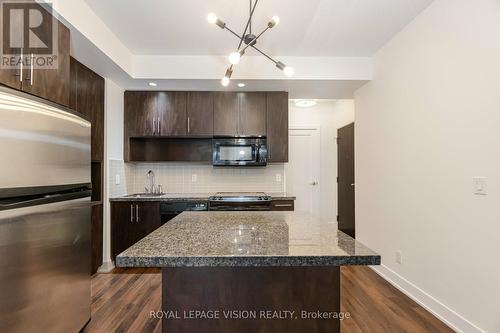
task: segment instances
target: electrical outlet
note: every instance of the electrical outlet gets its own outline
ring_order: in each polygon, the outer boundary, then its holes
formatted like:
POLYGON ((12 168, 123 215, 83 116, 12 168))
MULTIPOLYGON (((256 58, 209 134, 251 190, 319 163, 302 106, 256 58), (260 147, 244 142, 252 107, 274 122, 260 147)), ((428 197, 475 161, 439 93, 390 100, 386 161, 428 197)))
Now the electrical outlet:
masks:
POLYGON ((487 178, 485 177, 473 177, 473 193, 476 195, 486 195, 487 193, 487 178))
POLYGON ((115 176, 115 185, 120 185, 120 176, 121 175, 117 174, 115 176))
POLYGON ((403 260, 402 253, 399 249, 397 252, 396 250, 396 263, 401 264, 403 263, 403 260))
POLYGON ((281 182, 282 178, 281 174, 276 174, 275 176, 276 182, 281 182))
POLYGON ((193 183, 197 182, 197 174, 192 174, 191 179, 191 180, 193 183))

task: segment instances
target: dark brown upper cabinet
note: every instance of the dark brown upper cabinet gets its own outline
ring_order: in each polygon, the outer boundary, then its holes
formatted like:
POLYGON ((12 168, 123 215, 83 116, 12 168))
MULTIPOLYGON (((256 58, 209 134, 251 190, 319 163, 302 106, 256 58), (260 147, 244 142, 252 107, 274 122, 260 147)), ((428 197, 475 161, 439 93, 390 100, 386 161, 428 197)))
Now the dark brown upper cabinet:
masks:
POLYGON ((158 103, 157 92, 139 91, 126 91, 124 95, 125 98, 124 107, 125 134, 130 137, 146 137, 155 135, 158 130, 158 126, 157 122, 158 118, 158 103))
POLYGON ((267 104, 267 133, 268 155, 268 162, 288 162, 288 92, 268 92, 266 104, 267 104))
POLYGON ((239 128, 238 135, 247 136, 266 136, 266 92, 246 92, 244 93, 239 93, 240 104, 239 121, 239 128))
POLYGON ((219 92, 214 94, 214 135, 225 136, 225 135, 232 136, 253 136, 266 135, 266 94, 262 92, 247 92, 243 93, 225 92, 219 92))
MULTIPOLYGON (((43 34, 47 35, 51 33, 51 25, 53 21, 58 25, 58 40, 57 67, 52 69, 38 69, 31 65, 31 54, 23 53, 23 67, 19 64, 18 68, 12 69, 0 69, 0 83, 15 89, 22 90, 34 95, 65 106, 69 106, 70 88, 70 30, 60 22, 52 18, 51 14, 40 6, 41 12, 43 16, 42 24, 37 31, 44 41, 43 34)), ((21 54, 21 48, 18 53, 21 54)))
POLYGON ((156 135, 163 136, 185 136, 187 132, 186 100, 187 94, 186 92, 157 92, 158 119, 156 135))
POLYGON ((239 116, 239 98, 238 93, 230 92, 214 92, 214 118, 213 123, 214 131, 214 135, 225 136, 238 136, 239 116))
POLYGON ((70 59, 71 68, 70 97, 69 102, 71 108, 76 111, 87 116, 91 122, 92 126, 91 141, 91 157, 92 161, 103 161, 104 155, 104 108, 105 98, 104 94, 105 88, 105 83, 103 78, 73 58, 70 59))
POLYGON ((212 92, 188 92, 187 99, 187 136, 212 136, 214 132, 213 124, 214 120, 214 97, 212 92))

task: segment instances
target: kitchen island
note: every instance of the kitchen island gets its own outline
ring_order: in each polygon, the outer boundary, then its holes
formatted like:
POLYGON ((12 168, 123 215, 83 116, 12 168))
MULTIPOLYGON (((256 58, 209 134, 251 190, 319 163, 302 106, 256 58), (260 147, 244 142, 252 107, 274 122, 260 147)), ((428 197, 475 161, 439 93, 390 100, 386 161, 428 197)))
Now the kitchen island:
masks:
POLYGON ((340 320, 346 315, 340 312, 340 265, 380 265, 380 256, 342 232, 338 231, 335 223, 328 223, 312 216, 294 212, 185 212, 170 221, 116 257, 116 264, 120 267, 161 267, 163 276, 163 292, 162 311, 153 315, 162 317, 163 332, 340 332, 340 320))

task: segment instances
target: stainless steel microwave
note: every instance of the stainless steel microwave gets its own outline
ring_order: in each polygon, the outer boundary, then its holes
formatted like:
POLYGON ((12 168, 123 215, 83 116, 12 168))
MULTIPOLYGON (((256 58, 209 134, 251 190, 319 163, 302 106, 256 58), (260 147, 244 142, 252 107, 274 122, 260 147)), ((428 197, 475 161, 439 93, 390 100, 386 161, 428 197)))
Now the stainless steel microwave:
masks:
POLYGON ((266 166, 267 162, 267 141, 265 137, 217 137, 213 139, 213 146, 212 150, 213 156, 213 166, 266 166))

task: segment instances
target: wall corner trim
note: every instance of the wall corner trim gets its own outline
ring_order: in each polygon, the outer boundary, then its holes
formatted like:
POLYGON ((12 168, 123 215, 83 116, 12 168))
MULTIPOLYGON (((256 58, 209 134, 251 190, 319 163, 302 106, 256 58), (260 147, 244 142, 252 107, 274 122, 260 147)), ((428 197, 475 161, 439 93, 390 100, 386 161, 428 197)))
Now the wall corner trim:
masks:
POLYGON ((467 333, 485 333, 487 332, 476 326, 465 318, 442 303, 438 300, 421 289, 414 284, 384 265, 378 266, 370 266, 371 269, 396 288, 402 292, 428 311, 456 332, 467 333))

